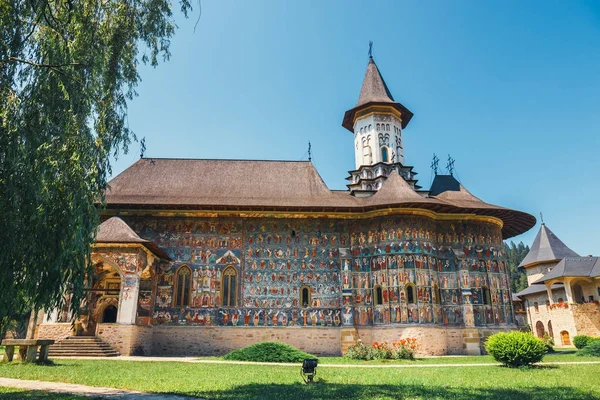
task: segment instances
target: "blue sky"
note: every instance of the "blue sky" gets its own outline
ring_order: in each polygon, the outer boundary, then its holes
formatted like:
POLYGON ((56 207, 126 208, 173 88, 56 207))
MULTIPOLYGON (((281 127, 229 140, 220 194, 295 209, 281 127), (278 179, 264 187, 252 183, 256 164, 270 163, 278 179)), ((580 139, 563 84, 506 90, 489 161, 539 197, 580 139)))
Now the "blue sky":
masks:
MULTIPOLYGON (((583 255, 600 255, 599 227, 600 169, 600 2, 592 1, 383 1, 202 1, 202 12, 195 34, 193 28, 198 16, 198 7, 187 20, 175 12, 179 28, 172 42, 172 59, 156 68, 142 67, 138 96, 129 106, 129 125, 139 137, 146 137, 147 157, 274 159, 295 160, 306 159, 307 142, 311 140, 315 165, 330 189, 344 189, 347 171, 354 168, 352 134, 340 126, 344 112, 356 104, 366 66, 369 39, 374 41, 374 57, 394 97, 416 114, 404 132, 406 162, 419 172, 420 184, 427 188, 431 181, 430 163, 434 152, 444 161, 450 153, 456 160, 457 177, 472 193, 490 203, 525 211, 538 217, 541 210, 547 224, 568 246, 583 255)), ((112 165, 115 176, 140 157, 137 143, 112 165)), ((515 239, 530 245, 540 225, 515 239)))

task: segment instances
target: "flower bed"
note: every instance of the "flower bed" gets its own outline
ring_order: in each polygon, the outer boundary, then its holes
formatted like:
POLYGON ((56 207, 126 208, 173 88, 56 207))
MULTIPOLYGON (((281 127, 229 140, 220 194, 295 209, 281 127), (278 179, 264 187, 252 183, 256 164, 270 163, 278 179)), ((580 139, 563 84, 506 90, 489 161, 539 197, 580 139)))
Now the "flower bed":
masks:
POLYGON ((375 342, 370 346, 365 345, 360 339, 353 345, 349 347, 348 351, 344 358, 360 360, 393 359, 413 359, 418 348, 418 344, 416 338, 407 338, 388 343, 387 341, 379 342, 375 342))

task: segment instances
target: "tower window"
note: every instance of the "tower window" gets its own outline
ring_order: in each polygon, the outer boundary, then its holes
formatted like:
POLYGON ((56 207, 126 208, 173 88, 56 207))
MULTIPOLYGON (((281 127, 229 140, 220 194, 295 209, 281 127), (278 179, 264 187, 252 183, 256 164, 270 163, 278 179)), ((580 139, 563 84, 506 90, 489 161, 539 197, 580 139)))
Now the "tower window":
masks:
POLYGON ((222 306, 236 306, 237 301, 236 297, 237 287, 237 273, 234 267, 230 266, 224 270, 222 280, 222 306))
POLYGON ((310 306, 311 302, 311 294, 310 287, 306 286, 302 286, 300 293, 300 304, 302 308, 306 308, 310 306))
POLYGON ((380 130, 380 125, 378 122, 376 125, 376 129, 379 130, 380 130))
POLYGON ((539 306, 538 302, 534 302, 534 308, 536 312, 539 312, 539 306))
POLYGON ((389 158, 388 151, 387 147, 382 147, 381 150, 381 157, 383 162, 389 162, 389 158))
POLYGON ((390 125, 388 124, 386 124, 386 131, 390 131, 390 125))
POLYGON ((190 296, 191 290, 191 269, 187 266, 181 266, 176 273, 175 286, 174 306, 184 307, 189 305, 190 296))

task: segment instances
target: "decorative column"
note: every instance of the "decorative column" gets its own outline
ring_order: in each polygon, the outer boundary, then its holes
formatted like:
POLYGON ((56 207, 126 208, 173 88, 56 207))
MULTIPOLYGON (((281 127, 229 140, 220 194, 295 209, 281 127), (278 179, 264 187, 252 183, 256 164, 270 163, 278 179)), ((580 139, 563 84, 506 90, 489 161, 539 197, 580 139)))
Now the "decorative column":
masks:
POLYGON ((346 248, 340 248, 339 250, 341 266, 342 288, 342 321, 341 344, 341 348, 342 354, 346 354, 348 347, 354 344, 358 338, 358 334, 354 324, 354 307, 352 293, 353 282, 352 271, 352 262, 350 249, 346 248))
POLYGON ((121 284, 121 289, 119 299, 119 303, 117 319, 117 323, 122 324, 134 325, 136 321, 137 307, 139 291, 139 283, 140 277, 136 274, 128 274, 123 276, 121 284))

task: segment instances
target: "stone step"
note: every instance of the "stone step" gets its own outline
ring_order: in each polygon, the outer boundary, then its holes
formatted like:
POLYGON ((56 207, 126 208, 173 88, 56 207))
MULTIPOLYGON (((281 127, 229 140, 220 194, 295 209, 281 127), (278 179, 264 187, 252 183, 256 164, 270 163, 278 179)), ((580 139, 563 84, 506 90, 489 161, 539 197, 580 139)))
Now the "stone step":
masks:
POLYGON ((121 355, 108 344, 96 337, 68 337, 49 347, 49 357, 113 357, 121 355))

